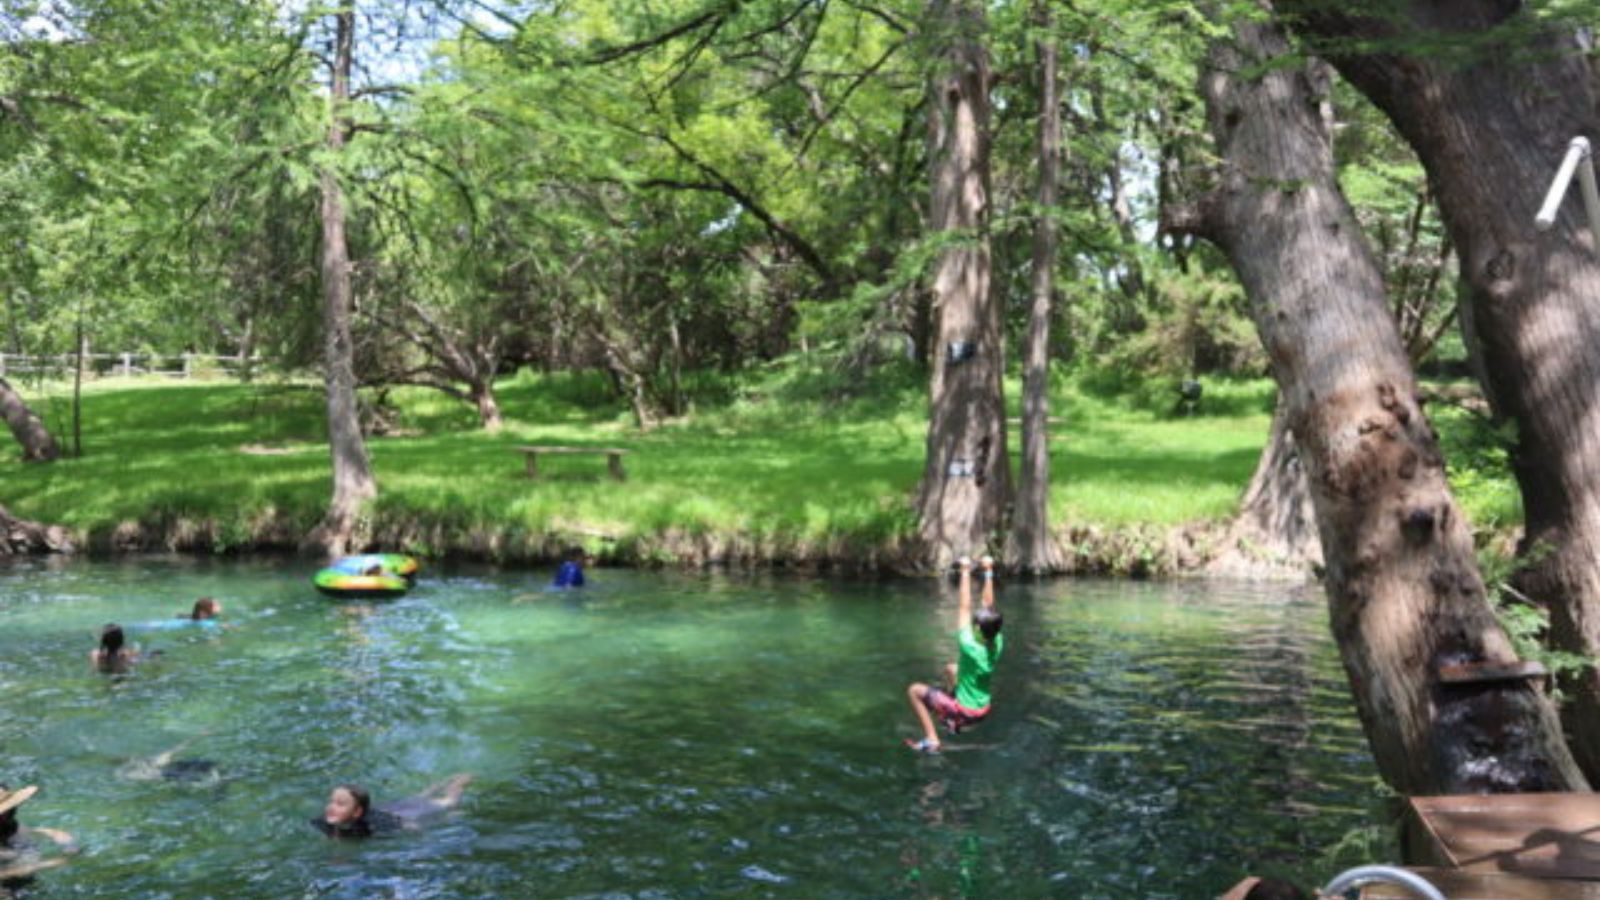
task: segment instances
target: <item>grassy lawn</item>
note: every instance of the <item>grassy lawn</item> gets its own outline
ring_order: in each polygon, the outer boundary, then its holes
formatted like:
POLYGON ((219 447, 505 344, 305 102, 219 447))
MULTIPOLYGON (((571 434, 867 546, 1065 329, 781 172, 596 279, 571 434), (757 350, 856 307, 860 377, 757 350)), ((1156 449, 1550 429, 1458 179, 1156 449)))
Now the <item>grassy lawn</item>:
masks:
MULTIPOLYGON (((862 380, 790 366, 720 384, 694 413, 642 434, 596 376, 518 374, 497 386, 508 426, 496 436, 481 432, 469 407, 436 392, 410 388, 393 392, 407 434, 369 442, 381 492, 373 520, 408 519, 446 534, 480 531, 623 539, 668 533, 734 535, 765 546, 881 545, 914 526, 908 499, 921 471, 925 433, 925 385, 910 372, 862 380), (541 457, 541 481, 526 480, 514 445, 525 443, 628 447, 626 483, 607 480, 602 457, 541 457)), ((84 392, 83 457, 42 466, 0 462, 0 500, 20 515, 105 535, 122 523, 214 522, 221 548, 250 544, 260 522, 272 519, 308 528, 320 517, 329 489, 322 397, 317 384, 147 381, 122 379, 92 383, 84 392)), ((1057 385, 1054 398, 1052 512, 1056 526, 1169 525, 1228 516, 1252 470, 1269 424, 1272 389, 1267 380, 1208 381, 1200 415, 1175 419, 1169 384, 1127 386, 1068 378, 1057 385)), ((59 438, 67 438, 65 396, 49 390, 31 395, 59 438)), ((1488 477, 1480 494, 1491 495, 1501 487, 1488 477)), ((1018 429, 1012 426, 1012 454, 1020 452, 1018 429)))

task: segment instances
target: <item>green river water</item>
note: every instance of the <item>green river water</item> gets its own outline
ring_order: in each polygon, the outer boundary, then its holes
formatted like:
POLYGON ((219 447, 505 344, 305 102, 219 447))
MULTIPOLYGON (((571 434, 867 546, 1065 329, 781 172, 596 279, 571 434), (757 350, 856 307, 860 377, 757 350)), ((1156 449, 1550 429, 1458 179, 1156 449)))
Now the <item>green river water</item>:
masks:
POLYGON ((104 562, 23 562, 0 568, 0 781, 41 786, 19 818, 75 833, 82 853, 17 891, 25 898, 104 897, 1214 897, 1244 873, 1288 875, 1309 888, 1351 863, 1393 861, 1382 798, 1329 637, 1321 592, 1309 587, 1065 580, 1001 586, 1008 647, 995 678, 996 714, 935 759, 916 756, 900 744, 915 729, 903 695, 907 681, 933 679, 952 652, 953 589, 930 582, 591 570, 591 587, 561 594, 540 589, 551 573, 466 567, 427 570, 408 597, 362 609, 317 596, 302 561, 157 558, 104 562), (382 805, 458 771, 477 775, 460 809, 421 833, 357 842, 327 840, 309 826, 334 783, 359 781, 382 805), (145 633, 138 642, 165 652, 125 677, 92 673, 85 659, 101 623, 161 620, 206 594, 222 599, 230 630, 145 633), (215 761, 221 778, 198 783, 131 780, 126 763, 193 739, 184 757, 215 761))

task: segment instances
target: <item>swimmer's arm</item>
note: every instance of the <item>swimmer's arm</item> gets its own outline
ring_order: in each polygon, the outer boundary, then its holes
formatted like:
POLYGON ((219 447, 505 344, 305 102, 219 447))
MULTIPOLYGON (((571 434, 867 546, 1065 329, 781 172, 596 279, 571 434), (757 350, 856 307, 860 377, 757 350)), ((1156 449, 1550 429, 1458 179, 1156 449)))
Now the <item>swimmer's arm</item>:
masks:
POLYGON ((35 826, 28 826, 23 830, 30 834, 37 834, 46 837, 67 851, 75 851, 77 848, 74 837, 69 833, 62 830, 52 828, 35 826))
POLYGON ((46 860, 34 861, 4 868, 0 868, 0 881, 24 878, 41 871, 65 865, 67 860, 61 856, 46 860))
POLYGON ((993 573, 993 562, 992 558, 985 556, 982 564, 983 572, 983 584, 981 596, 981 601, 985 609, 993 609, 995 604, 993 573))

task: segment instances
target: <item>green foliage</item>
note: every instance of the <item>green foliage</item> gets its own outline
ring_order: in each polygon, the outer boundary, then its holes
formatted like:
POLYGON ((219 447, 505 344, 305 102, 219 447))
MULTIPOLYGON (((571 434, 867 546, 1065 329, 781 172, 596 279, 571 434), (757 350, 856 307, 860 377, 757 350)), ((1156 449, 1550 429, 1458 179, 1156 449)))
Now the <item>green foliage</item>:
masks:
POLYGON ((1550 546, 1541 544, 1514 558, 1491 548, 1479 549, 1478 561, 1494 612, 1520 659, 1542 663, 1554 678, 1553 696, 1559 702, 1562 698, 1561 686, 1594 667, 1600 660, 1584 654, 1550 648, 1546 640, 1549 630, 1549 610, 1535 598, 1529 598, 1511 585, 1517 574, 1547 558, 1551 550, 1550 546))
MULTIPOLYGON (((1515 423, 1507 420, 1496 423, 1479 410, 1457 403, 1435 403, 1429 407, 1430 418, 1439 435, 1441 451, 1446 461, 1447 474, 1452 490, 1474 527, 1482 531, 1493 532, 1521 523, 1523 515, 1521 497, 1511 471, 1511 454, 1515 445, 1515 423)), ((1450 384, 1440 386, 1449 391, 1450 384)))

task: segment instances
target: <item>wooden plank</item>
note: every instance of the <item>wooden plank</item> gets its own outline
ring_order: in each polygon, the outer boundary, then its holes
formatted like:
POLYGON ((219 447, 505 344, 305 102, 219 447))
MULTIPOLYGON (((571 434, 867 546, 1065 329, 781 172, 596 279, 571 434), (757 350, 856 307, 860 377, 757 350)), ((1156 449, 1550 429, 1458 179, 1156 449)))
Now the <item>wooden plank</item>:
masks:
POLYGON ((1424 797, 1409 798, 1408 811, 1414 820, 1412 834, 1416 839, 1408 850, 1408 862, 1440 864, 1482 874, 1509 873, 1533 877, 1600 880, 1600 794, 1547 793, 1424 797))
POLYGON ((1545 666, 1537 662, 1524 661, 1505 663, 1483 662, 1441 666, 1438 670, 1438 676, 1441 683, 1449 685, 1494 682, 1546 677, 1549 673, 1545 666))
MULTIPOLYGON (((1418 868, 1410 870, 1422 876, 1451 900, 1600 900, 1600 883, 1569 880, 1540 879, 1501 874, 1482 874, 1442 868, 1418 868)), ((1415 894, 1400 885, 1364 885, 1359 896, 1363 900, 1416 900, 1415 894)))
POLYGON ((620 455, 632 452, 627 449, 553 446, 519 446, 514 449, 524 453, 533 453, 544 454, 548 453, 567 454, 615 454, 620 455))

